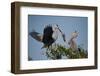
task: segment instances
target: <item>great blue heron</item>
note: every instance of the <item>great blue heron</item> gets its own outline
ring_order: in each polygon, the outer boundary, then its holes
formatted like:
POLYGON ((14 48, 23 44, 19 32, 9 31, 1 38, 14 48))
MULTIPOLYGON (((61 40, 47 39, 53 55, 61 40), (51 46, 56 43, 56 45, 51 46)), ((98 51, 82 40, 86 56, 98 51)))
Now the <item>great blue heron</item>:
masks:
POLYGON ((70 47, 73 51, 77 51, 78 49, 77 44, 75 40, 76 37, 77 39, 78 33, 77 31, 76 31, 72 33, 71 38, 68 43, 70 46, 70 47))
POLYGON ((46 26, 45 27, 43 31, 43 32, 42 36, 40 33, 38 33, 35 31, 30 32, 30 34, 32 37, 33 38, 38 41, 42 42, 44 45, 42 48, 48 47, 52 45, 56 40, 57 40, 59 31, 62 35, 64 42, 65 40, 65 36, 61 30, 59 28, 57 24, 54 25, 50 24, 46 26))

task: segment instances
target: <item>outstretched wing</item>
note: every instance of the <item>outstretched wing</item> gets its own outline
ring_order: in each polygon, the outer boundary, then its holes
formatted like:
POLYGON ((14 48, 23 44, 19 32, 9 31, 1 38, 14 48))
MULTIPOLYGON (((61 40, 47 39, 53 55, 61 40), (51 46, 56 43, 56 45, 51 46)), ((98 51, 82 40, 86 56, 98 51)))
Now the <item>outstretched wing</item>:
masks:
POLYGON ((43 32, 44 36, 46 35, 47 36, 51 36, 51 38, 53 33, 52 26, 47 26, 45 27, 43 32))
POLYGON ((41 34, 34 31, 33 31, 29 33, 30 36, 36 40, 42 42, 43 35, 39 35, 41 34))
POLYGON ((52 40, 52 35, 53 33, 52 26, 47 26, 44 28, 43 35, 43 43, 47 44, 49 42, 52 40))

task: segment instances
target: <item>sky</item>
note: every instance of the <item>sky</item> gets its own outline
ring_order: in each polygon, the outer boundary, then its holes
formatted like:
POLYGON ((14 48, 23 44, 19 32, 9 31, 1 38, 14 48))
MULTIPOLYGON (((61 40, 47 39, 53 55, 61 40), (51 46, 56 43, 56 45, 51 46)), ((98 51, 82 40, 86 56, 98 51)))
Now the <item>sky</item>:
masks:
MULTIPOLYGON (((79 34, 77 38, 76 39, 77 44, 81 46, 86 50, 87 50, 88 46, 87 48, 88 44, 88 19, 87 17, 83 17, 69 16, 51 16, 47 15, 49 16, 43 15, 28 15, 28 33, 29 33, 34 30, 39 33, 42 34, 43 34, 43 30, 45 26, 45 25, 50 24, 58 24, 59 26, 59 27, 66 36, 66 40, 69 41, 71 37, 71 35, 75 30, 79 32, 79 34)), ((34 39, 29 35, 28 36, 28 56, 33 60, 47 60, 47 58, 44 53, 44 50, 46 49, 41 49, 41 48, 43 45, 43 43, 39 42, 34 39)), ((65 44, 61 36, 60 35, 59 33, 59 37, 56 42, 57 43, 59 43, 64 45, 68 47, 69 46, 65 44)))

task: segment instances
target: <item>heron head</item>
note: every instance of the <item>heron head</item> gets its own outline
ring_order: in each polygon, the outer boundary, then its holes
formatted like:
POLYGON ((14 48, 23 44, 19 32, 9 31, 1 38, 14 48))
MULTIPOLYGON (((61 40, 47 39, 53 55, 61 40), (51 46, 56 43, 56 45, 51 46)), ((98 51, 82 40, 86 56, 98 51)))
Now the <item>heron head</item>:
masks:
POLYGON ((54 33, 55 31, 59 32, 59 30, 62 34, 62 31, 60 29, 58 24, 55 24, 53 28, 54 33))
POLYGON ((72 38, 76 38, 77 37, 79 33, 75 30, 72 34, 72 38))
POLYGON ((54 24, 53 29, 53 31, 57 31, 59 29, 57 24, 54 24))

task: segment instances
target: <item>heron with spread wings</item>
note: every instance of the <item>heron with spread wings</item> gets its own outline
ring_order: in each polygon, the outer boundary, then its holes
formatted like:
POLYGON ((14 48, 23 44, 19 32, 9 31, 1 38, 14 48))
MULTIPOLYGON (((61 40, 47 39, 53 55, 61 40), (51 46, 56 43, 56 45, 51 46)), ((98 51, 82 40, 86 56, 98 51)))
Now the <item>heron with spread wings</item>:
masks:
POLYGON ((44 44, 42 48, 49 48, 49 46, 51 46, 58 38, 59 32, 60 32, 63 38, 64 42, 66 41, 65 37, 65 33, 64 35, 63 33, 60 29, 57 24, 54 25, 50 24, 46 26, 45 27, 43 31, 43 34, 41 34, 35 31, 33 31, 29 33, 31 36, 33 38, 38 41, 43 43, 44 44))

